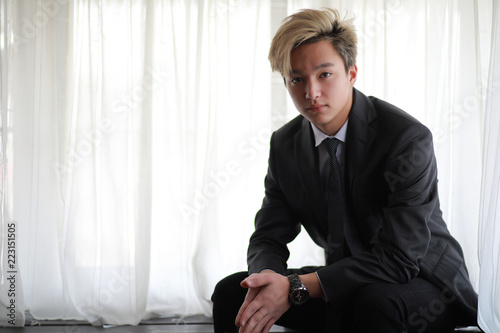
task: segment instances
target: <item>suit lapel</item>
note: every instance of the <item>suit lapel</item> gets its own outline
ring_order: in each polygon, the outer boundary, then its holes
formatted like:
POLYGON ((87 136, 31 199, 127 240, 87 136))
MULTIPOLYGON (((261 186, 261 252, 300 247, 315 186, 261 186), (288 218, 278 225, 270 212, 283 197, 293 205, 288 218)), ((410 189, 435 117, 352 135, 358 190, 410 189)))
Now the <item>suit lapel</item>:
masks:
MULTIPOLYGON (((310 204, 317 218, 314 228, 321 230, 323 230, 324 221, 326 221, 327 207, 327 203, 324 195, 324 191, 319 172, 319 164, 317 151, 314 144, 314 138, 310 123, 304 118, 302 122, 302 127, 300 132, 295 135, 295 150, 294 154, 299 176, 303 189, 310 204)), ((317 235, 324 235, 324 232, 318 232, 317 235)))
POLYGON ((353 105, 349 117, 349 122, 346 137, 346 163, 345 167, 346 173, 347 191, 350 192, 354 181, 361 169, 366 163, 366 155, 374 140, 378 133, 377 129, 376 112, 372 103, 366 96, 353 88, 353 105))

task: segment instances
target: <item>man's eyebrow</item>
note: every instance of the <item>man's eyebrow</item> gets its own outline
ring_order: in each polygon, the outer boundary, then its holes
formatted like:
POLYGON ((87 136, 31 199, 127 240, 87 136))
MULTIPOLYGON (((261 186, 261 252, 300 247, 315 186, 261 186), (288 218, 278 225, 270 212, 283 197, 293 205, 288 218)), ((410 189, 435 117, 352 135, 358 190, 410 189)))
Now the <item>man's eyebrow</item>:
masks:
MULTIPOLYGON (((336 66, 332 63, 328 62, 319 65, 313 68, 315 69, 312 70, 316 71, 323 68, 331 67, 336 66)), ((293 70, 289 73, 293 75, 296 74, 301 74, 301 72, 296 70, 291 69, 293 70)))

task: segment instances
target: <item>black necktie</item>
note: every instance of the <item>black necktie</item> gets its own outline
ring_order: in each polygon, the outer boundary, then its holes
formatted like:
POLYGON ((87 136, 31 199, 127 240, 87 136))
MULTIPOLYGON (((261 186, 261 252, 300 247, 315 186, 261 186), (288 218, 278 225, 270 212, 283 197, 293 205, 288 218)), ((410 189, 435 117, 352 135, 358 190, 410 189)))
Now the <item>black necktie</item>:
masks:
POLYGON ((346 212, 343 186, 340 165, 336 156, 337 147, 340 142, 337 138, 328 138, 324 140, 326 145, 327 150, 330 156, 330 170, 328 184, 328 235, 327 264, 331 264, 343 258, 344 256, 344 217, 346 212))

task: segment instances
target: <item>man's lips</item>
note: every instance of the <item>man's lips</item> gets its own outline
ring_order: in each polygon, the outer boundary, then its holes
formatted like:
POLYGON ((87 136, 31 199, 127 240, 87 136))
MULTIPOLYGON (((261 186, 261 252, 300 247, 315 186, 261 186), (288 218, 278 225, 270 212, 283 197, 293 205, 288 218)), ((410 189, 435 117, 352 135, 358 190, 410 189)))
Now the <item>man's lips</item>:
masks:
POLYGON ((308 111, 315 112, 319 112, 326 106, 322 104, 313 104, 311 105, 307 108, 308 111))

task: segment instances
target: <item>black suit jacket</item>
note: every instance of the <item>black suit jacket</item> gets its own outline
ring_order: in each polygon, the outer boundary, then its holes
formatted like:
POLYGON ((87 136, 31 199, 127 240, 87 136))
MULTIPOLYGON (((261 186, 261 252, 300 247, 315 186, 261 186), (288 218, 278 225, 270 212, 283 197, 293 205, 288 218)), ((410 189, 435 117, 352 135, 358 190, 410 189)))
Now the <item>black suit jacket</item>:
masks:
MULTIPOLYGON (((442 288, 444 300, 455 301, 465 310, 464 324, 476 323, 477 311, 477 296, 470 283, 461 248, 455 239, 451 236, 443 219, 439 204, 437 185, 437 170, 431 134, 427 128, 405 112, 377 98, 368 97, 353 88, 353 105, 350 112, 346 138, 345 173, 346 195, 351 216, 350 223, 354 224, 361 241, 369 250, 345 258, 331 266, 319 267, 317 271, 328 299, 336 303, 352 298, 361 287, 375 283, 403 283, 417 276, 422 277, 442 288)), ((327 231, 327 203, 319 174, 318 155, 310 123, 303 116, 299 116, 272 134, 268 170, 265 182, 265 196, 262 207, 256 215, 255 225, 256 229, 251 238, 248 253, 249 273, 255 273, 268 268, 280 273, 286 272, 289 254, 287 244, 297 236, 303 226, 317 245, 327 250, 329 245, 327 231)))

